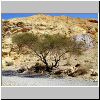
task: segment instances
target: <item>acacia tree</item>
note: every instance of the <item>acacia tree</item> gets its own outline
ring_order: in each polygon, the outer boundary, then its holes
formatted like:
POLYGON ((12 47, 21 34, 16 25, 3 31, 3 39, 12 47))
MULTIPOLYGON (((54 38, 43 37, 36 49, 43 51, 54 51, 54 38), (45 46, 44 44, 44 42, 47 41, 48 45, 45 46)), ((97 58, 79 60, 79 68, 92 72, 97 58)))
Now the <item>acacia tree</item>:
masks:
POLYGON ((18 53, 20 53, 22 49, 22 47, 27 46, 30 48, 32 47, 33 43, 35 43, 37 40, 37 36, 31 33, 20 33, 22 34, 17 34, 13 36, 12 37, 12 42, 17 45, 19 50, 18 49, 18 53))
POLYGON ((15 43, 19 46, 18 47, 24 46, 28 46, 28 48, 32 50, 40 59, 46 66, 46 71, 51 72, 54 67, 58 67, 59 62, 64 55, 69 52, 72 53, 77 54, 78 52, 78 54, 82 52, 80 43, 77 43, 74 39, 66 37, 67 36, 57 34, 55 35, 44 35, 40 37, 36 37, 38 36, 33 34, 27 33, 25 33, 21 35, 19 34, 20 35, 15 35, 12 40, 13 40, 13 43, 15 43), (49 63, 48 58, 48 56, 52 56, 52 60, 50 65, 49 63))

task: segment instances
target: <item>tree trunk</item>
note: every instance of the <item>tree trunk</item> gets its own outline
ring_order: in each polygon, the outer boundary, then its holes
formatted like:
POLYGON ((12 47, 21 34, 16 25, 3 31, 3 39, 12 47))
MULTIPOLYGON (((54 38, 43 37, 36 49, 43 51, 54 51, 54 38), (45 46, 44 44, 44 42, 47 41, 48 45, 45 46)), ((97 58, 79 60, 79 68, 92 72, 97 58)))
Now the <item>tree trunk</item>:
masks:
POLYGON ((43 57, 43 62, 46 66, 46 70, 47 72, 51 72, 51 68, 49 66, 45 57, 43 57))
POLYGON ((54 65, 52 66, 56 68, 59 61, 60 60, 56 60, 54 65))

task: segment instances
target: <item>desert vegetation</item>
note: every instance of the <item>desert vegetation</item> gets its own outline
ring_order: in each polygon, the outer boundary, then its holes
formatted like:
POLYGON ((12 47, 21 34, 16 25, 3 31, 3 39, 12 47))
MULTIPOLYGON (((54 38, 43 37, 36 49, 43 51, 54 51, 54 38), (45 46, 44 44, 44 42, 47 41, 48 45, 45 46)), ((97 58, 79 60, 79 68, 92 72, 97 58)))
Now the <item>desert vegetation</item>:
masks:
POLYGON ((2 70, 12 70, 16 71, 16 73, 20 75, 24 74, 33 75, 34 77, 34 74, 39 75, 37 74, 53 76, 74 77, 79 77, 89 79, 97 80, 98 72, 98 21, 94 19, 91 19, 73 18, 66 16, 48 16, 41 14, 25 18, 18 18, 7 20, 3 20, 2 23, 2 70))
POLYGON ((13 35, 12 42, 15 43, 18 47, 20 52, 22 48, 22 47, 26 46, 30 49, 31 49, 33 53, 35 53, 37 57, 39 57, 41 61, 45 64, 46 68, 45 70, 49 72, 51 72, 53 68, 57 68, 59 65, 59 61, 61 61, 61 58, 67 53, 72 53, 76 55, 80 55, 81 54, 83 49, 82 48, 84 44, 81 43, 83 42, 79 42, 79 43, 75 41, 75 40, 71 38, 68 38, 65 36, 57 34, 59 35, 44 35, 40 37, 42 38, 38 37, 37 36, 37 35, 26 33, 21 33, 23 34, 18 34, 14 36, 13 35), (49 56, 51 59, 51 64, 49 64, 49 62, 47 58, 49 56))

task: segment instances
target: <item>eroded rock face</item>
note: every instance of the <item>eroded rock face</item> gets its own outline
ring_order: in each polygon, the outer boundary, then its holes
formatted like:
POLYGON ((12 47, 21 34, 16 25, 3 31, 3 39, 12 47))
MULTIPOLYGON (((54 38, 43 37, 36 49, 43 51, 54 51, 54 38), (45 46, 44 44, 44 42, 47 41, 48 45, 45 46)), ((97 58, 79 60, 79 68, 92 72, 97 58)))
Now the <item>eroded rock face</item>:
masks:
POLYGON ((79 42, 83 42, 85 45, 86 50, 87 49, 92 48, 94 47, 96 42, 95 41, 91 35, 89 34, 81 34, 74 36, 74 39, 79 42))

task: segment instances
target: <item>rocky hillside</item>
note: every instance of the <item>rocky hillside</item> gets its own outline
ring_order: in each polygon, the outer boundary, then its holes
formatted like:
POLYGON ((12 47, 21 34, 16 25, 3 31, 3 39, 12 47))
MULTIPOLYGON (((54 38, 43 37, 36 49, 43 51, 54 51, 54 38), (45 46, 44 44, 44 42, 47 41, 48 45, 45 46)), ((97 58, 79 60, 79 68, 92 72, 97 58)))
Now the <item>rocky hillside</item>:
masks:
POLYGON ((84 40, 88 41, 86 43, 88 42, 92 45, 94 45, 89 42, 94 42, 93 41, 91 38, 91 37, 96 39, 97 41, 98 31, 98 21, 94 19, 88 19, 74 18, 63 16, 49 16, 41 14, 37 14, 39 15, 36 15, 24 18, 16 18, 4 21, 2 21, 2 33, 3 37, 10 37, 12 35, 25 32, 29 32, 40 35, 45 34, 50 34, 50 35, 54 34, 58 34, 67 35, 65 36, 70 37, 79 35, 79 36, 75 38, 81 38, 77 40, 79 40, 86 41, 84 40), (84 36, 86 35, 89 34, 87 35, 89 36, 84 36), (86 34, 84 35, 82 34, 86 34))
POLYGON ((94 19, 88 19, 74 18, 63 16, 50 16, 39 14, 40 15, 36 15, 24 18, 16 18, 5 21, 4 20, 2 24, 3 26, 3 31, 7 33, 8 34, 14 34, 20 32, 25 32, 29 31, 34 33, 37 34, 52 34, 50 35, 55 34, 66 34, 66 36, 71 36, 79 34, 83 34, 88 33, 95 35, 93 34, 97 34, 98 30, 98 21, 94 19))
MULTIPOLYGON (((84 41, 86 45, 86 48, 90 50, 88 50, 88 53, 92 51, 93 52, 88 55, 90 56, 88 57, 92 59, 91 60, 89 59, 89 64, 91 61, 95 64, 94 65, 97 70, 97 56, 94 55, 97 55, 97 48, 98 47, 94 48, 98 41, 98 21, 95 19, 87 19, 77 18, 73 18, 66 16, 50 16, 42 14, 32 16, 23 18, 17 18, 6 20, 2 20, 2 67, 5 68, 5 65, 7 69, 8 67, 6 66, 10 66, 14 65, 14 68, 22 65, 23 66, 30 66, 34 63, 33 58, 28 55, 18 55, 16 51, 17 48, 15 47, 14 46, 12 43, 11 37, 16 34, 25 32, 32 33, 36 34, 40 36, 43 34, 51 34, 49 35, 55 34, 59 34, 66 35, 66 37, 72 37, 76 39, 76 41, 84 41), (96 60, 93 61, 94 60, 90 57, 95 57, 96 60), (24 63, 24 65, 22 64, 20 63, 24 63), (92 49, 89 49, 90 47, 92 49), (96 48, 96 52, 95 50, 96 48)), ((80 58, 82 63, 83 62, 85 62, 81 60, 86 60, 84 55, 80 58)), ((74 61, 73 64, 71 65, 75 65, 74 61)), ((37 60, 39 59, 35 58, 37 62, 37 60)), ((79 62, 78 60, 77 64, 79 62)))

